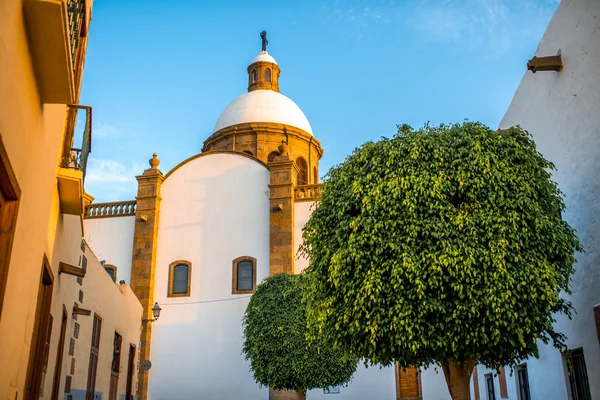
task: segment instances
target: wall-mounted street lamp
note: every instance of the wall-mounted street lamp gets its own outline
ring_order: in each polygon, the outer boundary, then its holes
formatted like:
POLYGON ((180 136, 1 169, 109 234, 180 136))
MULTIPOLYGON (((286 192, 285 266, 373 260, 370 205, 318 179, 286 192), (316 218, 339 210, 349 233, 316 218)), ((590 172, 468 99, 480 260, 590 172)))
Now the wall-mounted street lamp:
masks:
POLYGON ((143 319, 142 322, 143 323, 153 322, 157 320, 159 318, 161 310, 160 305, 159 307, 158 303, 155 303, 152 309, 153 317, 155 318, 151 319, 143 319))

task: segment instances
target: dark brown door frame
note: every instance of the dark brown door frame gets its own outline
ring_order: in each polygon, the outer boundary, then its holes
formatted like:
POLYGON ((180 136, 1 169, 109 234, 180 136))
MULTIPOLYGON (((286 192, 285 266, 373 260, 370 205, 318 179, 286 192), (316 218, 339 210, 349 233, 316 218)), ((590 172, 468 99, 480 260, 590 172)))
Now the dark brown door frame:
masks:
POLYGON ((45 254, 44 255, 36 308, 34 325, 32 337, 32 345, 30 350, 24 395, 25 399, 37 400, 40 395, 40 387, 42 379, 45 354, 45 342, 47 338, 49 326, 51 302, 54 277, 48 260, 45 254))
POLYGON ((134 344, 130 344, 129 353, 126 389, 126 393, 125 400, 131 400, 132 395, 133 391, 133 379, 135 371, 135 363, 136 347, 134 344))
POLYGON ((62 381, 61 376, 63 359, 64 347, 66 335, 67 322, 68 320, 68 315, 66 307, 63 304, 63 312, 61 324, 61 328, 58 346, 55 368, 53 384, 52 395, 51 400, 59 400, 59 390, 61 381, 62 381))
POLYGON ((102 319, 98 314, 94 314, 91 343, 90 350, 90 357, 88 373, 88 379, 86 389, 86 400, 94 400, 95 392, 95 388, 97 372, 97 367, 99 354, 99 350, 101 334, 102 323, 102 319))
POLYGON ((17 218, 19 203, 21 196, 21 191, 2 140, 2 136, 0 134, 0 320, 1 320, 4 296, 8 277, 8 273, 17 218))
POLYGON ((117 400, 118 390, 118 384, 120 368, 121 351, 122 343, 122 337, 119 333, 115 331, 114 335, 113 346, 113 355, 111 364, 110 383, 109 396, 109 400, 117 400))

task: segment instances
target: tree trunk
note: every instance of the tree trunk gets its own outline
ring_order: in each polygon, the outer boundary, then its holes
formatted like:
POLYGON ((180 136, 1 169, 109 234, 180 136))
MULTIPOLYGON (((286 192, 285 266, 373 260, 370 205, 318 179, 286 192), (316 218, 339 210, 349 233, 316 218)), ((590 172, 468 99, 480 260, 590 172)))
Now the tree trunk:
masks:
POLYGON ((470 380, 475 362, 473 358, 462 363, 457 363, 453 360, 445 360, 441 362, 442 367, 450 394, 453 400, 471 400, 470 393, 470 380))
POLYGON ((296 392, 297 394, 297 399, 300 400, 306 400, 306 391, 300 388, 298 388, 296 392))

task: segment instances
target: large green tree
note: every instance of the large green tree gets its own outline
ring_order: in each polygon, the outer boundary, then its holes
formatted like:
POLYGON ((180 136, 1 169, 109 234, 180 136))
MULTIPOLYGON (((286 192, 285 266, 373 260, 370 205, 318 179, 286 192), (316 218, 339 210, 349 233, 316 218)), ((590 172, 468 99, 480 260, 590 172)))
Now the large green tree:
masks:
POLYGON ((393 138, 364 144, 343 162, 329 171, 320 201, 304 230, 302 251, 310 258, 308 300, 310 324, 325 330, 336 344, 372 363, 387 365, 398 362, 401 367, 441 365, 454 400, 470 399, 469 384, 473 366, 479 363, 494 368, 515 363, 538 354, 537 340, 563 348, 565 337, 553 328, 555 313, 571 314, 571 305, 560 297, 561 293, 569 293, 569 282, 579 243, 574 231, 560 216, 565 207, 561 193, 549 174, 554 166, 539 153, 531 136, 519 127, 497 132, 479 123, 466 122, 449 126, 425 127, 416 131, 403 124, 393 138))
POLYGON ((336 349, 320 334, 311 344, 307 340, 307 329, 306 306, 302 300, 305 289, 305 277, 301 275, 279 274, 265 280, 258 286, 247 307, 243 322, 245 340, 243 346, 243 351, 250 362, 255 380, 260 384, 276 390, 297 390, 299 400, 305 398, 306 390, 347 384, 356 370, 358 359, 345 356, 343 351, 336 349))

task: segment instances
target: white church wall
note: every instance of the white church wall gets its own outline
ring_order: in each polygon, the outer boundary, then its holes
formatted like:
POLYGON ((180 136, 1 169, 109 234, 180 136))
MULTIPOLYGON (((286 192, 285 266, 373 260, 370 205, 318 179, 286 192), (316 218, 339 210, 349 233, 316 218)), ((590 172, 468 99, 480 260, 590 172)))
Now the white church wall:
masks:
POLYGON ((135 220, 135 216, 123 216, 121 217, 84 219, 84 230, 85 240, 99 259, 117 267, 117 275, 116 282, 123 280, 129 284, 130 282, 134 232, 135 220))
MULTIPOLYGON (((572 349, 583 348, 592 398, 600 398, 600 348, 594 323, 593 306, 600 303, 600 247, 596 244, 600 233, 600 150, 600 6, 600 2, 596 0, 562 0, 544 35, 535 54, 539 57, 562 53, 563 68, 562 72, 526 72, 510 105, 500 124, 501 130, 518 124, 533 135, 540 152, 556 165, 557 171, 553 172, 553 179, 564 193, 567 208, 563 216, 576 230, 586 253, 579 254, 572 283, 573 294, 568 297, 578 312, 571 321, 563 317, 557 318, 556 328, 568 336, 567 345, 572 349)), ((561 355, 553 348, 540 343, 540 359, 529 359, 527 363, 532 398, 563 400, 567 398, 568 389, 561 355)), ((507 377, 508 385, 515 385, 514 377, 507 377)))
POLYGON ((308 221, 311 214, 311 210, 315 202, 311 201, 305 201, 303 202, 296 202, 294 205, 294 246, 295 252, 294 273, 301 273, 308 265, 308 259, 298 253, 298 250, 303 241, 302 238, 302 230, 308 221))
POLYGON ((425 400, 451 400, 444 374, 439 366, 437 370, 433 367, 421 371, 422 399, 425 400))
POLYGON ((152 351, 153 366, 150 372, 149 399, 154 400, 194 400, 201 398, 212 400, 238 398, 263 400, 269 397, 267 388, 258 389, 242 353, 242 320, 250 295, 246 294, 232 294, 232 261, 239 256, 251 256, 257 259, 257 284, 269 275, 269 201, 268 197, 269 171, 257 161, 238 154, 214 154, 206 153, 182 165, 164 180, 161 193, 162 198, 157 251, 154 296, 163 309, 160 319, 153 324, 152 351), (189 297, 167 297, 169 264, 177 260, 191 261, 191 293, 189 297))

